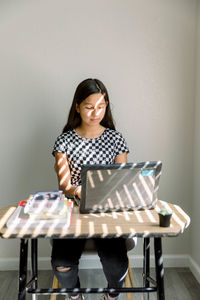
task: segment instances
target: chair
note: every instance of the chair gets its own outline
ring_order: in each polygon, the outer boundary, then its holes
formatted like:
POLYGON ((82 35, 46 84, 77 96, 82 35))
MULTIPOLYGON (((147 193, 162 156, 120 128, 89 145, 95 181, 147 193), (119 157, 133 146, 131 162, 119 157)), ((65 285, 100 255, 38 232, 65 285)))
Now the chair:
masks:
MULTIPOLYGON (((133 276, 130 263, 128 261, 128 272, 126 276, 124 285, 128 288, 129 287, 134 287, 134 285, 135 285, 133 276)), ((88 254, 92 254, 94 253, 96 249, 93 240, 88 239, 85 246, 84 253, 88 254)), ((136 246, 137 242, 137 238, 128 238, 126 241, 127 252, 134 248, 136 246)), ((54 289, 61 288, 61 286, 56 276, 54 275, 52 287, 54 289)), ((127 300, 132 300, 132 293, 127 293, 127 300)), ((57 295, 52 294, 50 298, 50 300, 56 300, 57 296, 57 295)))

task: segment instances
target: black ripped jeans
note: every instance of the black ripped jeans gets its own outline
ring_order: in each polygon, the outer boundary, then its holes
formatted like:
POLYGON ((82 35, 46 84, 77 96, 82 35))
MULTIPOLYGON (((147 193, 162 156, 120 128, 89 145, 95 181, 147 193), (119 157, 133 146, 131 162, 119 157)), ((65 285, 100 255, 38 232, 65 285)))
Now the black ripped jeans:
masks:
MULTIPOLYGON (((86 240, 84 239, 53 239, 52 256, 51 260, 53 269, 56 276, 61 284, 63 288, 73 288, 80 287, 80 283, 78 275, 78 268, 79 260, 84 249, 85 244, 86 240), (62 272, 57 270, 57 267, 62 267, 70 267, 69 271, 62 272)), ((122 288, 128 268, 128 262, 126 244, 125 239, 121 238, 114 238, 112 239, 94 239, 98 255, 102 264, 104 273, 108 283, 108 288, 122 288)), ((110 293, 109 296, 114 297, 118 295, 118 293, 110 293)), ((71 293, 72 297, 78 294, 76 293, 71 293)))

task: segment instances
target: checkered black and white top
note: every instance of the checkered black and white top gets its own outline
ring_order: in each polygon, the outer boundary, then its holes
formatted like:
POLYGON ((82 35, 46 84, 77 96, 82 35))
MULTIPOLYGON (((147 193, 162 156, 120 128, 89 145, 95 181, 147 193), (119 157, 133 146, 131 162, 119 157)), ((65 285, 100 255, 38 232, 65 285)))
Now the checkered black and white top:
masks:
POLYGON ((90 139, 79 136, 74 129, 66 132, 57 137, 52 153, 54 156, 54 152, 58 152, 67 154, 69 160, 69 164, 71 175, 71 184, 76 185, 81 185, 81 178, 80 174, 82 165, 85 164, 113 164, 116 156, 124 152, 130 153, 125 140, 122 135, 117 131, 113 130, 109 128, 106 128, 101 136, 97 138, 90 139))

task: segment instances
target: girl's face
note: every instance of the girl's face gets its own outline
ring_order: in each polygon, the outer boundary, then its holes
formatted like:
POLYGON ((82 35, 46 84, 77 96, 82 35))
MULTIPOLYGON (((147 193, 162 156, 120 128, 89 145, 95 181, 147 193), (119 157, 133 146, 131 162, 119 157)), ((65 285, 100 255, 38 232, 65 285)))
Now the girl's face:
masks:
POLYGON ((102 120, 104 117, 106 110, 107 103, 104 98, 104 96, 100 93, 96 94, 92 94, 89 96, 83 101, 82 101, 80 105, 76 104, 76 109, 79 114, 80 114, 82 122, 83 123, 90 126, 99 125, 102 120))

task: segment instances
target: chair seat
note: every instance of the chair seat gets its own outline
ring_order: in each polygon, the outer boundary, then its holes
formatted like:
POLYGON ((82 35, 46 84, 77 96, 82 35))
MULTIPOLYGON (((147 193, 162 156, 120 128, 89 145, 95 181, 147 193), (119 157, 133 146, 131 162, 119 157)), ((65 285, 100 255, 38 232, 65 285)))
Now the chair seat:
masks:
MULTIPOLYGON (((87 239, 84 250, 84 252, 95 252, 96 250, 96 248, 95 243, 93 239, 87 239)), ((126 244, 127 252, 133 249, 137 244, 137 237, 132 237, 134 238, 127 238, 126 240, 126 244)), ((53 242, 51 238, 50 241, 51 246, 52 246, 52 242, 53 242)))
MULTIPOLYGON (((96 248, 95 243, 93 239, 87 239, 84 250, 84 252, 90 252, 88 253, 95 252, 96 250, 96 248)), ((127 252, 133 249, 137 244, 137 238, 135 237, 133 238, 127 238, 126 240, 126 244, 127 252)))

